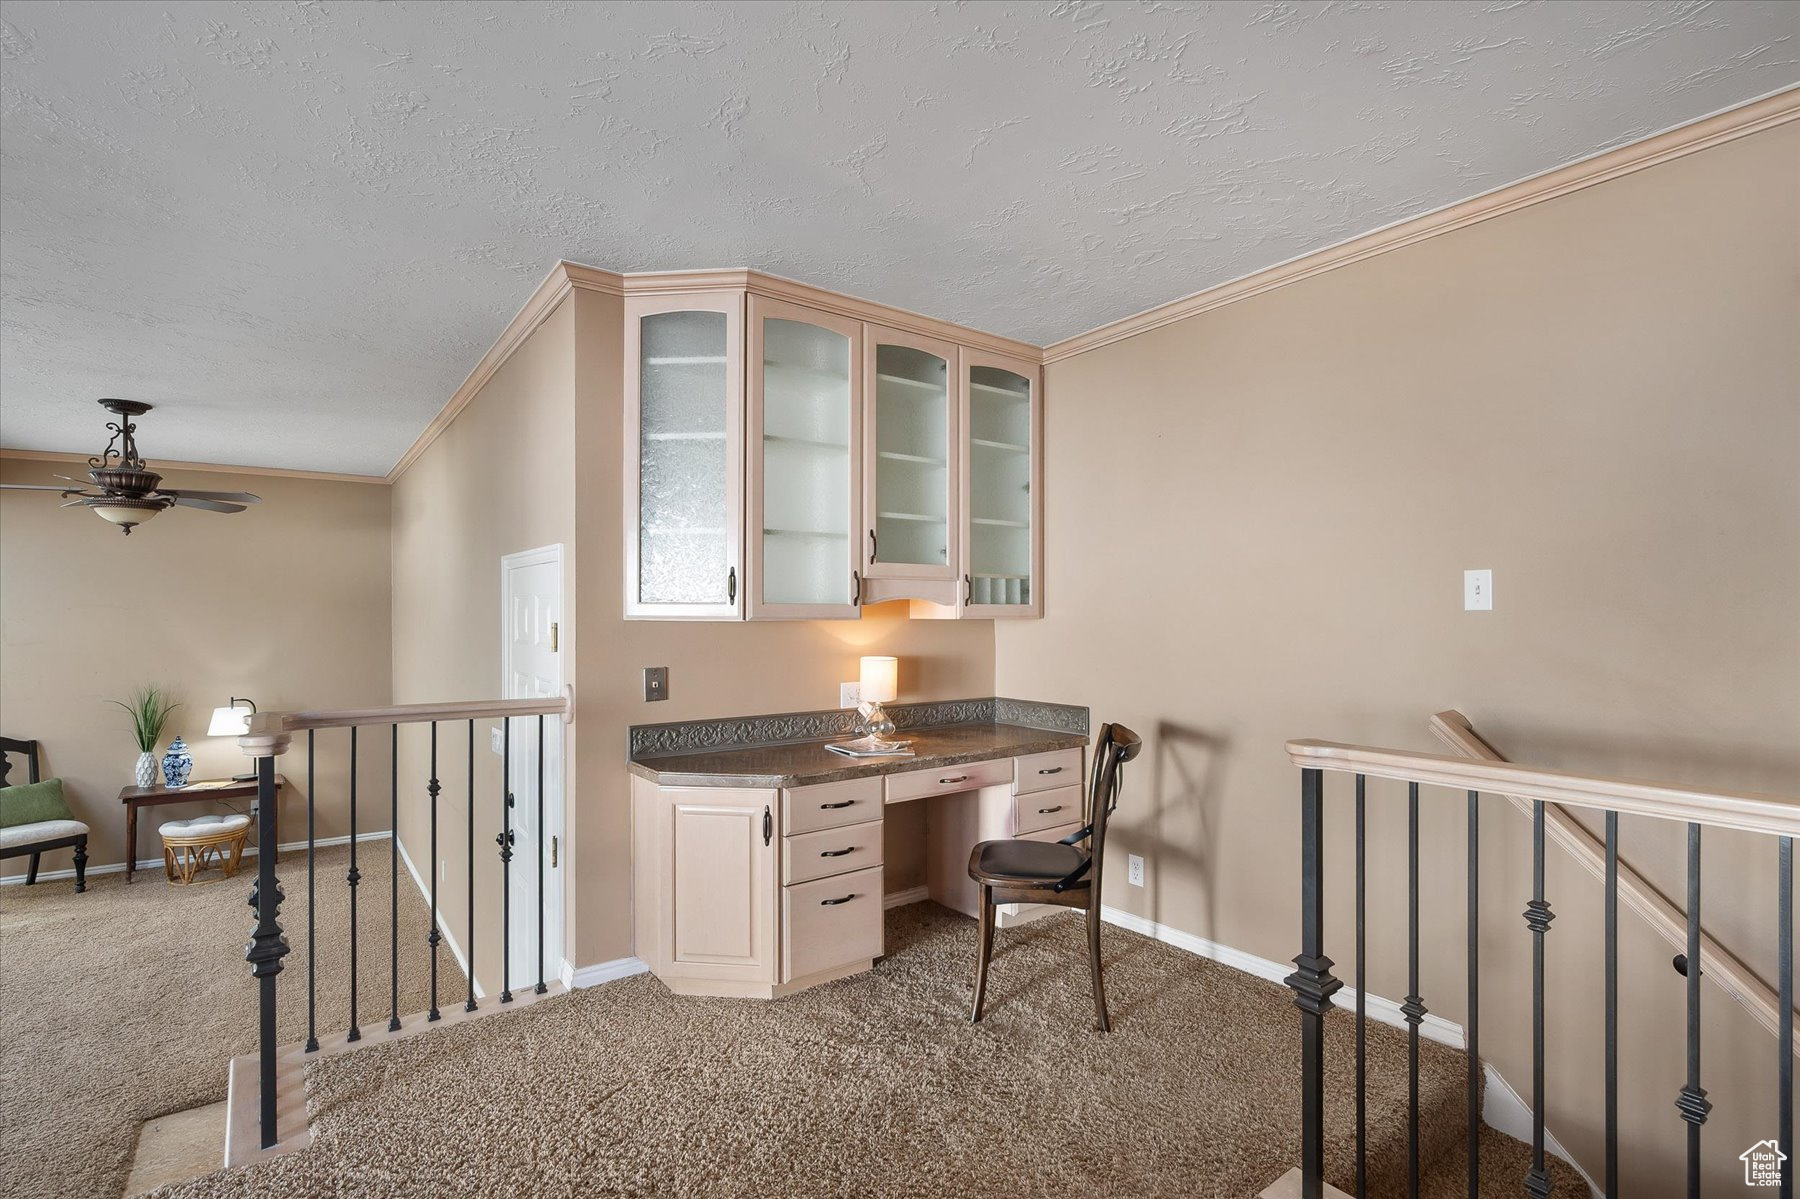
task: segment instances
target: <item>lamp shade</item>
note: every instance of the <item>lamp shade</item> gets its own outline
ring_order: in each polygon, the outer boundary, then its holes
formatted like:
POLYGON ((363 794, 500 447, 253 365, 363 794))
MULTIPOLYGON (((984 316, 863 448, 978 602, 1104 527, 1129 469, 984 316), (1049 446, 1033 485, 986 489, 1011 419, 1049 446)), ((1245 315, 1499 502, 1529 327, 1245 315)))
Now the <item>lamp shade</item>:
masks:
POLYGON ((247 733, 251 710, 247 708, 231 706, 214 708, 208 730, 208 736, 241 736, 247 733))
POLYGON ((881 703, 890 702, 897 698, 897 658, 890 656, 865 656, 860 659, 860 697, 865 702, 881 703))

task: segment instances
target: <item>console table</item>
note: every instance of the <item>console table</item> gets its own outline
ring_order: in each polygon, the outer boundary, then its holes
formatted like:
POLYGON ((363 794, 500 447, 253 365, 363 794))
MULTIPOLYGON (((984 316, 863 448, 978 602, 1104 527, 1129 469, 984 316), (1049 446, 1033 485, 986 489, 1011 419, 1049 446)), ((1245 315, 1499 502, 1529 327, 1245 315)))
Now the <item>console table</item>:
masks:
MULTIPOLYGON (((256 799, 258 786, 255 780, 242 781, 223 779, 194 782, 180 788, 159 787, 141 788, 130 786, 122 789, 119 798, 126 810, 127 882, 131 882, 135 872, 137 859, 137 828, 139 808, 181 803, 231 799, 256 799)), ((285 786, 285 777, 277 773, 274 780, 277 793, 285 786)))

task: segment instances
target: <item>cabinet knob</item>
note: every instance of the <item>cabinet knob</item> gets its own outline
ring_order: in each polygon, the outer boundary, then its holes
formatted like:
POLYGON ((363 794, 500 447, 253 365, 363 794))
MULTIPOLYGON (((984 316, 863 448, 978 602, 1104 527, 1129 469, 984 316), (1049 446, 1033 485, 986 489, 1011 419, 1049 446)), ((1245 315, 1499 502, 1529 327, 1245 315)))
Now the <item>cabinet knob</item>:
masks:
POLYGON ((937 780, 940 785, 948 785, 962 782, 967 780, 967 775, 942 778, 937 780))
POLYGON ((762 819, 762 833, 765 846, 769 845, 772 839, 773 827, 771 808, 766 804, 762 819))
POLYGON ((834 810, 846 808, 853 805, 856 801, 854 800, 849 800, 835 803, 828 803, 820 804, 820 810, 834 810))
POLYGON ((833 858, 847 855, 855 852, 858 847, 852 846, 841 850, 825 851, 821 851, 819 855, 822 858, 833 858))
POLYGON ((735 603, 737 592, 737 581, 735 567, 728 568, 728 602, 735 603))
POLYGON ((857 894, 853 893, 842 897, 834 899, 829 899, 820 901, 820 906, 835 906, 843 904, 857 898, 857 894))
POLYGON ((852 574, 851 601, 853 606, 860 606, 861 599, 860 592, 861 578, 859 572, 853 569, 852 574))
POLYGON ((1055 767, 1038 769, 1039 775, 1053 775, 1061 772, 1065 768, 1059 766, 1055 767))
POLYGON ((1063 806, 1059 804, 1049 807, 1038 809, 1038 814, 1051 814, 1062 810, 1063 806))
POLYGON ((869 532, 870 546, 870 552, 869 559, 870 563, 875 563, 877 559, 878 544, 876 531, 872 528, 869 532))
POLYGON ((964 605, 972 605, 973 601, 972 580, 972 576, 968 574, 964 575, 965 592, 964 605))

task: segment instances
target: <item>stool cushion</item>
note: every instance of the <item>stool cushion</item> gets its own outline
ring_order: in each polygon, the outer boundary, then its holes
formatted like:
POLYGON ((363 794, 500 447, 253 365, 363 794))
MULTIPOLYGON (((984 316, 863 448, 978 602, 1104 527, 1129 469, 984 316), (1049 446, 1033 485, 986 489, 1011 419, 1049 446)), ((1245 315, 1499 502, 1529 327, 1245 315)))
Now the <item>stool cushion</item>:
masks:
POLYGON ((0 828, 0 849, 7 849, 52 840, 86 834, 90 831, 87 825, 79 821, 69 820, 49 820, 0 828))
POLYGON ((214 835, 222 836, 248 828, 250 817, 242 814, 210 814, 191 818, 166 821, 159 826, 159 834, 165 837, 172 836, 186 838, 214 835))

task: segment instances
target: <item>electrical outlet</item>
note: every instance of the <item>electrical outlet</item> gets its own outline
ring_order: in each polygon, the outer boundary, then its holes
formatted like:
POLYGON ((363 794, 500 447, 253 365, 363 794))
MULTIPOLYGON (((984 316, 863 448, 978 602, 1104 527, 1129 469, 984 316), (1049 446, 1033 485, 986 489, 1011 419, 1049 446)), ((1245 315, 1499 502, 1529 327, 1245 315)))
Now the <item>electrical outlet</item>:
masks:
POLYGON ((646 702, 662 701, 668 699, 668 668, 664 666, 644 668, 643 676, 644 686, 644 698, 646 702))
POLYGON ((504 756, 506 747, 503 731, 499 726, 490 728, 490 744, 491 752, 497 756, 504 756))
POLYGON ((1464 611, 1489 611, 1493 609, 1493 598, 1492 594, 1493 582, 1491 569, 1465 570, 1464 575, 1464 611))
POLYGON ((1145 861, 1142 855, 1132 854, 1128 856, 1128 881, 1130 885, 1138 887, 1144 886, 1145 867, 1145 861))
POLYGON ((840 684, 840 708, 848 709, 857 707, 860 702, 860 682, 845 682, 840 684))

